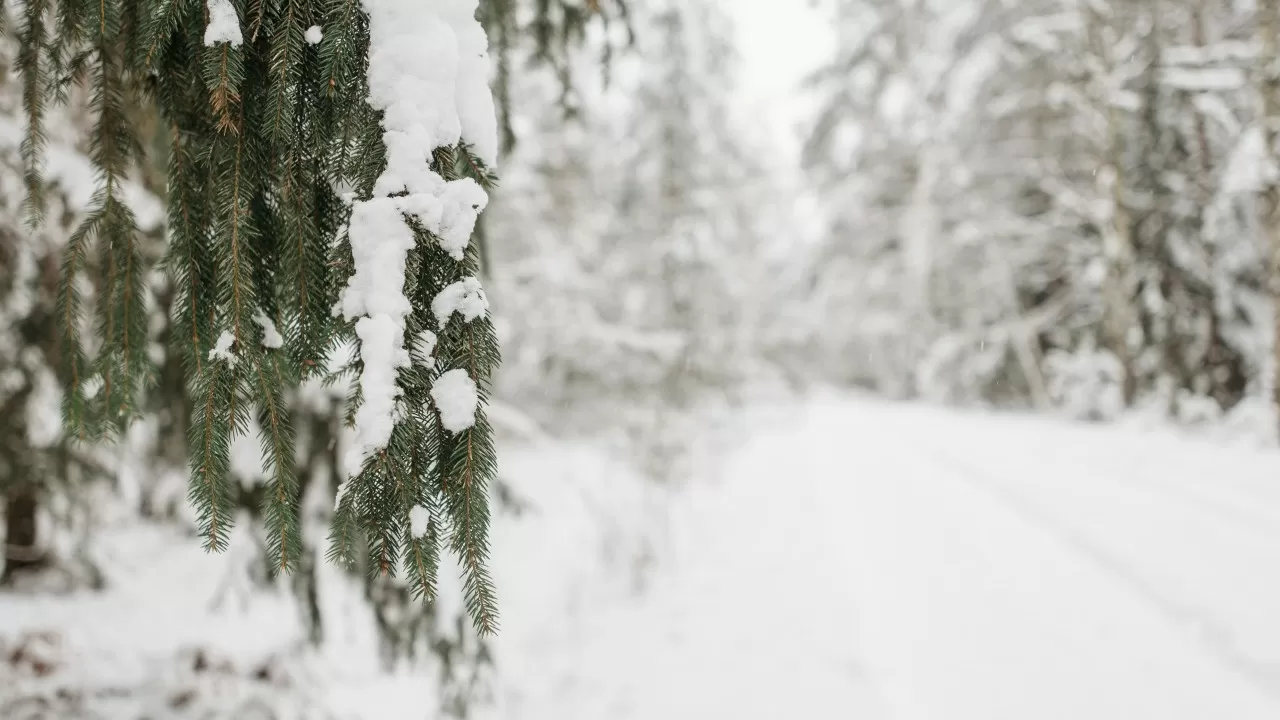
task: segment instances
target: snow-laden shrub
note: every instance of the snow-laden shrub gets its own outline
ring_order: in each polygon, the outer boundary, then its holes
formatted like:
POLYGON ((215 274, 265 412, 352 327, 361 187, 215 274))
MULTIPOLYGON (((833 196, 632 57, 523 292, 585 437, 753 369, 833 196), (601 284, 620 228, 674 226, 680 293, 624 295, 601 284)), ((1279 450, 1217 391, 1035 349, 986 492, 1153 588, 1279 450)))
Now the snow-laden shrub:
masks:
POLYGON ((1272 447, 1276 446, 1277 415, 1274 403, 1269 397, 1250 396, 1224 414, 1217 429, 1222 439, 1234 443, 1256 447, 1272 447))
POLYGON ((1047 389, 1053 403, 1061 412, 1075 419, 1093 421, 1104 421, 1116 419, 1124 411, 1123 389, 1123 370, 1120 362, 1111 351, 1085 347, 1072 352, 1061 351, 1050 353, 1045 360, 1047 389))
POLYGON ((1204 426, 1220 422, 1224 415, 1222 408, 1214 398, 1201 394, 1184 391, 1179 392, 1176 405, 1177 417, 1178 422, 1191 426, 1204 426))
POLYGON ((953 334, 942 337, 932 344, 916 368, 916 386, 921 396, 929 400, 954 404, 980 404, 996 395, 994 386, 1004 382, 1007 353, 1006 343, 973 338, 962 334, 953 334))

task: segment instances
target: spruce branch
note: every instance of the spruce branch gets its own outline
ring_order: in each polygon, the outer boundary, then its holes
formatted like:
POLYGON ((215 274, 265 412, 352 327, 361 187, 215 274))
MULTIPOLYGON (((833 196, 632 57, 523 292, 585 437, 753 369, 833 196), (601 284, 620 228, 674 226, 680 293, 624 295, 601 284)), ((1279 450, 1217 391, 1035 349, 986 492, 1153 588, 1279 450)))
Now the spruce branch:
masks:
POLYGON ((92 214, 84 219, 68 239, 59 280, 57 303, 63 367, 67 377, 62 412, 72 437, 84 442, 97 438, 83 385, 88 379, 87 364, 80 335, 82 298, 80 288, 80 275, 87 262, 87 248, 97 236, 100 228, 100 215, 92 214))
POLYGON ((42 155, 47 141, 44 125, 46 90, 44 49, 47 42, 46 16, 49 0, 28 0, 23 6, 23 21, 16 69, 22 74, 23 101, 26 117, 27 129, 20 146, 27 195, 23 205, 28 223, 34 227, 41 225, 45 205, 43 181, 41 173, 42 155))
POLYGON ((225 410, 232 402, 228 379, 229 369, 226 361, 209 362, 196 378, 193 389, 198 400, 190 428, 189 443, 198 450, 192 455, 189 500, 197 511, 197 524, 207 550, 221 552, 227 547, 234 504, 230 476, 230 448, 232 428, 225 410))
POLYGON ((271 116, 270 137, 273 145, 279 148, 289 147, 297 132, 294 122, 296 114, 294 106, 297 93, 297 85, 301 72, 301 58, 305 44, 304 36, 305 32, 304 20, 300 0, 286 0, 284 12, 271 37, 270 65, 271 69, 271 116))
POLYGON ((265 494, 263 511, 268 532, 268 546, 273 568, 282 573, 290 572, 296 567, 302 552, 301 531, 297 518, 298 484, 294 466, 294 431, 284 399, 284 389, 294 384, 285 378, 284 362, 278 352, 255 350, 253 354, 259 400, 262 406, 261 441, 263 455, 267 460, 269 479, 265 494))
POLYGON ((443 512, 438 495, 429 492, 422 505, 429 514, 425 535, 415 537, 410 533, 406 540, 404 564, 407 570, 411 591, 416 600, 426 603, 435 602, 437 592, 441 542, 440 519, 443 512))
POLYGON ((325 37, 320 46, 320 58, 326 76, 325 91, 327 98, 335 101, 345 96, 350 97, 351 90, 361 88, 363 84, 354 82, 353 77, 358 71, 356 59, 357 49, 361 42, 367 43, 367 34, 361 39, 363 18, 358 6, 358 0, 329 0, 325 3, 325 37))
POLYGON ((157 52, 161 52, 166 48, 178 26, 184 13, 195 0, 160 0, 153 12, 143 12, 143 28, 145 53, 141 60, 142 69, 147 72, 153 69, 157 52))
MULTIPOLYGON (((197 376, 202 370, 207 346, 202 340, 201 319, 207 315, 199 311, 199 304, 210 273, 205 268, 207 255, 201 242, 202 234, 192 232, 194 207, 204 186, 191 187, 198 182, 191 171, 190 140, 184 141, 182 132, 176 123, 170 123, 171 137, 170 165, 169 169, 171 190, 169 210, 170 242, 168 260, 168 268, 175 281, 177 311, 175 321, 185 346, 183 354, 197 376)), ((204 333, 207 342, 209 333, 204 333)))
POLYGON ((486 192, 491 192, 498 187, 498 177, 474 151, 472 146, 464 142, 459 144, 457 156, 461 163, 460 176, 473 178, 486 192))
POLYGON ((234 48, 228 43, 220 43, 216 47, 207 49, 204 53, 204 79, 209 91, 209 101, 216 120, 216 126, 219 132, 229 134, 239 134, 241 127, 238 121, 239 107, 241 100, 240 87, 244 79, 244 60, 241 48, 234 48))
MULTIPOLYGON (((45 113, 80 98, 74 89, 86 87, 93 122, 86 144, 98 185, 66 246, 57 297, 66 423, 81 441, 119 436, 138 415, 154 382, 147 258, 131 199, 131 175, 149 167, 137 128, 165 128, 167 153, 165 188, 166 250, 162 263, 172 287, 171 325, 164 332, 181 361, 188 407, 189 499, 206 549, 225 550, 240 494, 230 476, 230 445, 256 422, 268 478, 260 498, 273 569, 286 573, 304 562, 294 419, 302 379, 317 376, 327 384, 348 382, 348 423, 365 400, 358 379, 368 366, 359 354, 335 369, 329 359, 342 344, 356 343, 355 320, 330 313, 356 264, 349 235, 353 201, 369 200, 389 161, 383 135, 386 118, 369 103, 370 23, 359 0, 230 0, 240 26, 211 33, 206 5, 199 0, 29 0, 23 7, 18 58, 27 128, 21 151, 29 217, 38 222, 43 202, 42 154, 47 146, 45 113), (305 37, 311 23, 324 24, 323 40, 313 46, 305 37)), ((400 399, 386 444, 371 454, 335 503, 328 556, 334 562, 408 580, 411 594, 428 604, 436 598, 441 553, 447 547, 463 565, 465 599, 474 624, 484 633, 497 629, 496 601, 488 569, 488 488, 496 469, 491 430, 483 412, 498 351, 490 322, 451 320, 424 361, 397 373, 390 397, 400 399), (474 424, 456 435, 443 427, 431 394, 436 380, 449 368, 465 368, 478 393, 474 424)), ((412 307, 403 323, 406 346, 437 326, 430 309, 434 297, 450 284, 478 274, 477 240, 451 234, 450 251, 414 217, 404 217, 413 239, 403 290, 412 307)), ((461 143, 423 153, 422 162, 466 199, 418 198, 446 202, 469 223, 481 204, 475 184, 492 190, 498 179, 469 145, 461 143)), ((504 32, 515 30, 513 11, 503 3, 504 32)), ((378 192, 388 200, 405 196, 407 189, 378 192)))

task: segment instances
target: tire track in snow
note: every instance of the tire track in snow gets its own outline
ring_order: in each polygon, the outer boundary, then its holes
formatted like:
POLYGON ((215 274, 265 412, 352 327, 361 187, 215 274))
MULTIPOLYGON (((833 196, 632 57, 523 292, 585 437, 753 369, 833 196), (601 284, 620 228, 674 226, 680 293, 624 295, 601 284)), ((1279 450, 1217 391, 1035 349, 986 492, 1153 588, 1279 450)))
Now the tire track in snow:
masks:
POLYGON ((1236 498, 1191 482, 1174 478, 1139 478, 1128 480, 1133 483, 1135 492, 1139 487, 1149 495, 1164 498, 1176 498, 1207 513, 1212 513, 1236 523, 1244 523, 1258 530, 1270 531, 1270 538, 1280 531, 1280 514, 1249 504, 1242 498, 1236 498))
POLYGON ((942 416, 902 405, 860 400, 814 404, 809 421, 780 443, 823 448, 785 465, 784 477, 815 478, 823 489, 816 520, 844 550, 845 561, 831 570, 851 578, 858 602, 860 653, 892 717, 903 720, 1106 720, 1244 718, 1277 718, 1277 700, 1192 641, 1163 615, 1051 532, 930 456, 927 434, 965 435, 978 417, 961 417, 959 424, 934 422, 942 416))
MULTIPOLYGON (((1242 523, 1254 529, 1266 532, 1268 538, 1273 539, 1280 533, 1280 513, 1250 503, 1244 498, 1221 487, 1208 486, 1173 476, 1156 477, 1137 473, 1126 475, 1123 484, 1112 488, 1152 497, 1161 501, 1176 500, 1202 513, 1230 521, 1233 527, 1238 527, 1242 523)), ((1087 473, 1090 469, 1074 461, 1069 461, 1069 467, 1087 473)), ((1054 457, 1054 465, 1063 468, 1063 457, 1054 457)))
MULTIPOLYGON (((1067 467, 1081 470, 1085 476, 1095 470, 1097 460, 1109 464, 1122 463, 1124 483, 1113 487, 1121 490, 1154 498, 1160 501, 1176 500, 1203 514, 1229 520, 1236 529, 1242 524, 1268 533, 1267 537, 1273 539, 1280 533, 1280 507, 1260 505, 1254 500, 1232 491, 1229 486, 1199 483, 1173 475, 1164 474, 1157 477, 1143 471, 1145 465, 1127 463, 1131 456, 1091 455, 1096 464, 1092 467, 1079 463, 1079 453, 1063 452, 1058 448, 1047 449, 1051 455, 1043 458, 1058 468, 1067 467)), ((1020 440, 1033 442, 1045 432, 1067 432, 1062 436, 1079 448, 1095 438, 1100 429, 1092 426, 1060 425, 1037 417, 1028 424, 1012 424, 1009 417, 996 416, 985 420, 997 420, 987 430, 988 435, 1011 433, 1015 444, 1020 440), (1028 434, 1028 428, 1036 428, 1038 432, 1028 434)), ((1217 470, 1216 463, 1210 462, 1198 471, 1217 470)), ((1182 442, 1195 446, 1200 442, 1193 439, 1182 442)), ((956 421, 965 416, 957 413, 951 420, 956 421)), ((1201 449, 1222 450, 1211 445, 1201 449)), ((947 445, 947 451, 954 449, 954 445, 947 445)), ((1160 451, 1159 444, 1152 451, 1160 451)))
POLYGON ((1118 583, 1140 598, 1220 664, 1243 678, 1268 697, 1280 701, 1280 663, 1259 662, 1237 649, 1234 635, 1225 625, 1197 607, 1167 597, 1125 562, 1089 536, 1053 514, 1044 510, 1011 487, 1012 483, 998 479, 931 443, 927 450, 930 460, 942 470, 948 471, 1030 523, 1041 528, 1118 583))

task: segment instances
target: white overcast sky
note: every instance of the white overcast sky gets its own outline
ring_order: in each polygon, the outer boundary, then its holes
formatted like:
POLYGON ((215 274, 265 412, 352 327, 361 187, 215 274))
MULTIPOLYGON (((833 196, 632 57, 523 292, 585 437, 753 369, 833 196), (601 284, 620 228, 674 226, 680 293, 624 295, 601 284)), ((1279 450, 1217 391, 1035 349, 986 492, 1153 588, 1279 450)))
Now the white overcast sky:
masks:
POLYGON ((743 99, 754 116, 768 122, 770 132, 790 150, 796 148, 797 124, 807 120, 810 109, 798 94, 798 86, 805 75, 830 57, 834 37, 826 12, 813 8, 810 0, 720 0, 736 26, 741 57, 741 88, 743 99))

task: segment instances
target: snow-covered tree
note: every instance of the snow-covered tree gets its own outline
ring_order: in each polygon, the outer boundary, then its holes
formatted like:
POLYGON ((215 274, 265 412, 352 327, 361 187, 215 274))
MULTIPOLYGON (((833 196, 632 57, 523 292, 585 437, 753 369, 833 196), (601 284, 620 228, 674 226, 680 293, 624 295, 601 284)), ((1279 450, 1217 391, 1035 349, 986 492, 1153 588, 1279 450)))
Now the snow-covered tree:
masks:
POLYGON ((838 58, 814 76, 812 87, 826 99, 808 146, 807 161, 823 190, 831 221, 827 242, 814 265, 813 287, 828 303, 860 308, 847 326, 822 338, 831 372, 885 391, 951 401, 1061 407, 1096 418, 1151 400, 1186 418, 1229 410, 1266 385, 1272 334, 1259 283, 1264 274, 1261 225, 1252 206, 1264 141, 1251 127, 1261 115, 1248 78, 1252 73, 1251 10, 1226 2, 1039 0, 1033 2, 846 0, 837 6, 838 58))
MULTIPOLYGON (((366 54, 375 28, 363 6, 305 2, 258 4, 185 2, 107 6, 106 24, 90 32, 97 8, 76 7, 65 17, 50 6, 19 8, 17 37, 28 41, 25 106, 14 84, 10 111, 36 117, 26 157, 30 195, 51 249, 39 256, 56 265, 68 235, 96 249, 70 256, 86 309, 78 326, 86 353, 50 365, 53 371, 85 369, 92 377, 69 415, 89 439, 142 440, 141 454, 101 469, 145 515, 178 516, 171 465, 192 456, 191 497, 207 545, 225 547, 232 521, 251 527, 251 547, 230 557, 223 592, 239 591, 245 576, 269 586, 279 569, 293 570, 291 582, 312 642, 321 643, 333 622, 318 597, 346 579, 317 567, 326 527, 364 591, 387 666, 426 656, 440 667, 444 713, 462 718, 484 693, 492 656, 473 629, 492 630, 493 606, 485 575, 483 530, 494 467, 484 409, 488 374, 495 360, 485 292, 477 283, 485 228, 466 241, 478 184, 492 190, 492 150, 517 144, 507 83, 548 83, 558 121, 581 103, 567 62, 599 81, 631 40, 627 4, 486 0, 444 9, 443 23, 476 46, 469 6, 488 32, 500 131, 495 138, 474 110, 484 97, 481 53, 458 79, 407 72, 401 94, 432 112, 374 105, 404 98, 374 94, 379 67, 429 68, 432 63, 366 54), (334 316, 356 292, 342 289, 359 264, 351 221, 383 188, 386 117, 426 121, 427 130, 449 137, 453 109, 462 141, 433 151, 430 166, 412 167, 413 147, 391 174, 405 189, 384 192, 409 220, 404 347, 411 365, 399 370, 390 444, 349 479, 346 455, 359 452, 369 354, 387 337, 361 338, 361 320, 334 316), (107 411, 104 376, 119 400, 124 338, 137 339, 136 327, 104 324, 106 308, 137 307, 137 293, 114 290, 112 268, 131 268, 127 246, 162 225, 164 208, 151 200, 146 218, 132 202, 137 182, 168 194, 168 258, 160 265, 150 240, 142 252, 148 370, 127 404, 132 423, 107 411), (81 156, 76 209, 62 207, 57 166, 68 143, 93 151, 81 156), (106 217, 122 177, 139 232, 126 234, 127 213, 106 217), (476 426, 455 435, 443 422, 462 424, 469 416, 468 380, 477 388, 476 426), (468 604, 426 603, 438 577, 447 595, 468 595, 468 604), (449 580, 459 570, 436 552, 452 545, 466 580, 461 589, 449 580), (452 364, 458 393, 444 393, 439 379, 452 364), (68 107, 79 108, 73 127, 61 135, 60 116, 68 107), (104 48, 102 34, 123 43, 117 55, 104 48), (65 26, 81 33, 50 41, 65 26), (610 39, 586 43, 600 27, 610 39), (132 121, 108 125, 122 111, 132 121), (344 413, 356 429, 340 430, 344 413)), ((57 269, 38 278, 47 284, 43 314, 54 317, 58 282, 57 269)), ((381 264, 366 267, 365 291, 387 284, 381 264)), ((62 322, 41 324, 56 350, 62 322)), ((11 159, 23 184, 16 122, 11 159)), ((440 33, 441 16, 407 27, 440 33)), ((18 191, 8 220, 20 228, 18 191)), ((74 451, 99 450, 74 438, 74 451)), ((5 504, 30 516, 23 503, 5 504)))
MULTIPOLYGON (((0 181, 7 191, 0 203, 0 396, 0 504, 3 508, 3 580, 16 580, 27 570, 55 567, 62 573, 72 572, 72 582, 95 582, 96 570, 84 555, 93 499, 104 486, 115 481, 115 459, 89 448, 76 446, 64 432, 59 415, 63 394, 64 369, 58 361, 59 314, 56 303, 61 252, 76 223, 82 220, 93 195, 94 167, 78 146, 84 107, 80 97, 69 97, 64 106, 49 111, 44 119, 45 186, 43 196, 50 221, 36 229, 24 222, 24 167, 20 125, 23 87, 12 71, 19 47, 10 39, 0 40, 0 181), (68 530, 74 536, 70 544, 63 541, 68 530)), ((143 185, 131 181, 121 187, 121 197, 137 217, 140 243, 152 257, 156 254, 155 236, 163 221, 162 207, 143 185)))
POLYGON ((18 24, 27 139, 21 148, 33 217, 47 210, 48 113, 82 86, 89 98, 88 156, 98 181, 85 218, 67 240, 57 306, 66 386, 63 407, 69 433, 79 441, 116 436, 141 415, 156 373, 151 353, 145 253, 126 188, 146 160, 136 118, 156 112, 167 134, 167 256, 164 266, 174 286, 171 349, 182 360, 193 411, 190 427, 190 494, 207 548, 226 548, 237 494, 230 472, 232 440, 256 424, 269 478, 260 498, 272 568, 294 570, 302 553, 291 398, 303 381, 323 373, 335 348, 350 342, 358 351, 343 372, 355 377, 352 410, 355 440, 343 461, 345 477, 333 523, 331 558, 350 564, 366 549, 374 572, 406 575, 420 598, 433 598, 442 546, 461 558, 467 607, 482 632, 496 629, 496 610, 487 569, 488 484, 496 466, 484 408, 497 352, 471 235, 498 150, 485 35, 475 16, 477 0, 419 3, 236 2, 26 3, 18 24), (93 323, 87 327, 86 281, 92 285, 93 323))
POLYGON ((574 427, 599 427, 599 412, 642 428, 649 439, 659 431, 652 415, 661 407, 691 407, 738 384, 751 370, 758 314, 769 301, 762 287, 765 234, 761 211, 778 198, 768 195, 768 169, 748 143, 732 102, 738 74, 728 17, 715 2, 649 3, 632 11, 636 42, 625 56, 615 57, 609 77, 599 75, 599 46, 617 40, 603 33, 590 39, 570 63, 574 111, 566 118, 559 81, 534 76, 515 87, 515 119, 524 136, 514 151, 488 227, 509 240, 494 249, 494 283, 516 308, 537 301, 554 321, 503 324, 504 342, 509 351, 502 381, 506 396, 545 422, 564 422, 568 414, 584 420, 574 427))

